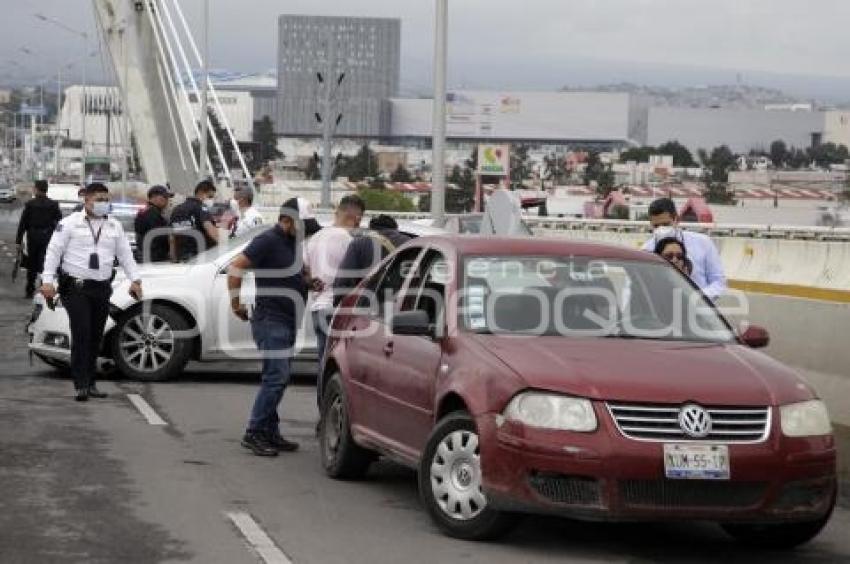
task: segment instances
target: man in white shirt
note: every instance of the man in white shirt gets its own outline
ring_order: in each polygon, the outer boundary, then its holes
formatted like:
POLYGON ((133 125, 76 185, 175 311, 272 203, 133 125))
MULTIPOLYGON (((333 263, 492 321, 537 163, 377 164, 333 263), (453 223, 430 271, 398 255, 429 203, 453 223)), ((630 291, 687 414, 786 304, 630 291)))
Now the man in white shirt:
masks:
POLYGON ((254 198, 254 192, 251 187, 246 186, 234 191, 234 201, 236 205, 235 213, 238 213, 238 218, 231 233, 231 237, 237 237, 263 224, 263 219, 261 214, 253 204, 254 198))
POLYGON ((691 275, 693 281, 709 299, 716 300, 727 291, 727 282, 718 250, 712 240, 704 234, 687 231, 681 229, 675 204, 670 198, 663 198, 653 201, 649 208, 649 215, 654 235, 644 244, 643 249, 653 253, 657 244, 664 239, 671 238, 676 238, 684 245, 688 257, 692 263, 693 269, 691 275))
POLYGON ((58 291, 69 318, 71 334, 71 371, 76 391, 76 401, 87 401, 89 397, 103 398, 107 395, 96 388, 96 362, 100 349, 112 291, 113 267, 116 258, 131 282, 129 293, 139 301, 142 296, 140 273, 121 223, 108 217, 110 202, 108 190, 103 184, 95 183, 86 187, 85 202, 82 210, 71 214, 60 222, 52 236, 46 252, 41 290, 50 308, 58 291))
POLYGON ((322 393, 321 384, 327 338, 330 322, 334 312, 333 299, 333 284, 340 266, 352 239, 351 231, 359 227, 365 211, 365 204, 359 196, 351 195, 342 198, 336 209, 334 225, 320 230, 306 242, 304 262, 312 287, 321 289, 314 293, 314 298, 310 307, 317 343, 319 366, 317 385, 317 401, 321 404, 322 393))

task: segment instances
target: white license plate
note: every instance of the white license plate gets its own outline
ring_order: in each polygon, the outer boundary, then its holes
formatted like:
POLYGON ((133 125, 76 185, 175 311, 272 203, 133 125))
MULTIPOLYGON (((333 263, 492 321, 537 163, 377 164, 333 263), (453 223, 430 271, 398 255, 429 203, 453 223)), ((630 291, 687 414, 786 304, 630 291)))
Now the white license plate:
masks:
POLYGON ((664 444, 664 464, 666 477, 670 479, 702 479, 725 480, 730 479, 730 464, 728 447, 724 445, 664 444))

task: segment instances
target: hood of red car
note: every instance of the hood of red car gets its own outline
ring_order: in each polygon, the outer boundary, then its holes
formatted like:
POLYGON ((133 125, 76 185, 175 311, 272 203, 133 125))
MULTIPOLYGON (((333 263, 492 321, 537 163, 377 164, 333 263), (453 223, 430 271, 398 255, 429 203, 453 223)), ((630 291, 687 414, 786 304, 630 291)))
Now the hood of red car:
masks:
POLYGON ((671 403, 697 402, 709 405, 777 405, 809 399, 815 395, 796 373, 768 356, 738 344, 710 344, 663 341, 610 339, 572 339, 561 337, 521 337, 478 335, 479 343, 511 368, 524 379, 528 387, 602 400, 671 403))

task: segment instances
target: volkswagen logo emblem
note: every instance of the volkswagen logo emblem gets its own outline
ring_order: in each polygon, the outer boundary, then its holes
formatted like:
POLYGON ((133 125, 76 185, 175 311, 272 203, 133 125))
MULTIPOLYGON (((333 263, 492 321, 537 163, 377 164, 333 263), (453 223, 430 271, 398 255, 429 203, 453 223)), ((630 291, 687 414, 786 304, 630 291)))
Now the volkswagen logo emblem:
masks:
POLYGON ((693 404, 689 404, 682 407, 679 414, 678 423, 683 432, 690 437, 695 438, 704 438, 710 434, 712 427, 712 422, 709 413, 703 408, 698 405, 693 404))

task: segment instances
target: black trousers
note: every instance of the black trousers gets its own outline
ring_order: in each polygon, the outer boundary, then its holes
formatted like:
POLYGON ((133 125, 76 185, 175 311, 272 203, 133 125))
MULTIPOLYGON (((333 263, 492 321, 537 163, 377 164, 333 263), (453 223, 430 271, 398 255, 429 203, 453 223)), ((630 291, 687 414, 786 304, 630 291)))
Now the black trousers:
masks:
POLYGON ((108 304, 112 291, 110 282, 97 283, 87 282, 81 287, 69 282, 60 291, 62 302, 69 316, 71 335, 71 373, 76 390, 88 389, 96 383, 96 363, 101 346, 105 325, 108 315, 108 304))
POLYGON ((28 253, 27 269, 26 292, 29 295, 33 293, 35 289, 35 281, 38 275, 43 271, 43 267, 47 246, 47 244, 29 244, 27 251, 28 253))

